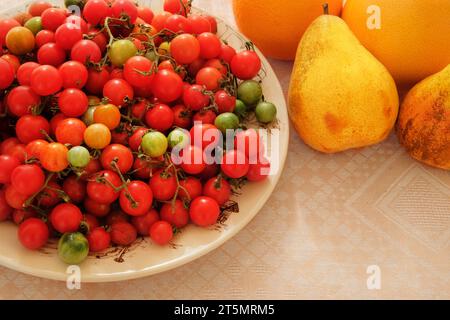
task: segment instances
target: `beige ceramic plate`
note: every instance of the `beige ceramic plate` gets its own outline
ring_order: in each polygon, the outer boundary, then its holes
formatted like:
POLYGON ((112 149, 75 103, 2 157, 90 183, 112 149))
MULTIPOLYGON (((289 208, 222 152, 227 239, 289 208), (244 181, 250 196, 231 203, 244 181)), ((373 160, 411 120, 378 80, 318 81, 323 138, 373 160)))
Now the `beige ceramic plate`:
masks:
MULTIPOLYGON (((175 246, 161 247, 154 245, 147 239, 142 239, 130 248, 117 248, 106 253, 101 257, 90 256, 81 266, 81 276, 83 282, 102 282, 117 281, 138 278, 166 271, 194 260, 206 254, 221 245, 236 234, 249 223, 267 201, 280 177, 287 153, 289 134, 289 126, 285 100, 281 87, 277 78, 266 59, 258 52, 263 62, 263 86, 266 99, 275 103, 278 109, 278 126, 280 130, 279 143, 272 146, 279 155, 279 171, 265 182, 246 185, 242 191, 242 195, 234 199, 239 205, 239 212, 230 215, 225 224, 206 230, 191 225, 174 238, 175 246)), ((58 259, 54 245, 37 252, 29 251, 23 248, 17 240, 17 227, 11 223, 1 223, 0 228, 0 265, 25 273, 41 277, 58 280, 66 280, 67 276, 66 272, 67 266, 58 259)), ((219 34, 235 48, 244 48, 245 38, 223 22, 219 22, 219 34)), ((23 11, 23 6, 2 11, 1 16, 11 15, 16 11, 23 11)))

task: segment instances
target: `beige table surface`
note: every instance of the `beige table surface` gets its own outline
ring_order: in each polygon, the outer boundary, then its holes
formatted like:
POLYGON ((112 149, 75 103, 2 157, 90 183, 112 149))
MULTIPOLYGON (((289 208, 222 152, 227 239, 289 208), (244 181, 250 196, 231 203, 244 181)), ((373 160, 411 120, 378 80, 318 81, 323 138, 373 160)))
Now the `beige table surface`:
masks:
MULTIPOLYGON (((0 299, 281 299, 310 298, 328 299, 369 298, 445 298, 450 299, 450 173, 425 167, 408 158, 393 136, 383 144, 369 148, 330 156, 317 153, 306 147, 292 129, 288 160, 280 183, 264 208, 250 224, 234 238, 215 251, 194 262, 163 274, 126 282, 99 284, 83 284, 81 290, 68 291, 64 283, 40 279, 0 267, 0 299), (377 265, 381 275, 381 289, 369 290, 367 284, 367 267, 377 265)), ((195 0, 196 5, 234 24, 230 0, 195 0)), ((271 61, 285 91, 287 91, 292 63, 271 61)))

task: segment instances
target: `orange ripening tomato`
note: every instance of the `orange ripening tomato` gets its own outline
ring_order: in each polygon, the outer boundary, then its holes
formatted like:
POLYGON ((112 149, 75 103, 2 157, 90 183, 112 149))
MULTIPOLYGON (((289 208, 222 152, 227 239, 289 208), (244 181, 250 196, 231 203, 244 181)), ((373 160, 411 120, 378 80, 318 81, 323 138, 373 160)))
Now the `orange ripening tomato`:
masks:
POLYGON ((12 28, 7 34, 6 37, 6 45, 9 51, 13 54, 17 55, 21 55, 29 53, 34 50, 35 44, 35 38, 32 32, 28 29, 20 26, 12 28))
POLYGON ((49 143, 46 141, 41 139, 37 139, 32 141, 26 145, 26 149, 27 157, 30 158, 34 157, 35 158, 39 160, 41 154, 45 148, 49 143))
POLYGON ((121 118, 121 114, 120 113, 119 108, 114 105, 110 104, 105 104, 107 105, 101 105, 97 106, 94 112, 94 122, 104 124, 108 129, 112 130, 118 127, 120 123, 121 118))
POLYGON ((109 145, 111 141, 111 133, 107 126, 100 123, 96 123, 91 125, 85 130, 84 135, 84 140, 87 146, 91 148, 98 149, 102 149, 109 145))
POLYGON ((69 164, 67 157, 68 150, 66 146, 60 143, 50 143, 43 148, 40 157, 40 161, 43 168, 51 172, 60 172, 67 168, 69 164))

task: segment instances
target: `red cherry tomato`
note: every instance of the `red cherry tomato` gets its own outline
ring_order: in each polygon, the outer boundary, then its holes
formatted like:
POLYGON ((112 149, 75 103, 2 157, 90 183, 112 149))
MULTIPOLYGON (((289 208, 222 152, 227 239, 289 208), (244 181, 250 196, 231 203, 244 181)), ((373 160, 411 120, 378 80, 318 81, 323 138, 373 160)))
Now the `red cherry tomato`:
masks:
POLYGON ((37 139, 32 141, 26 145, 26 151, 28 159, 34 158, 38 160, 40 160, 41 153, 42 153, 44 149, 49 143, 46 141, 41 139, 37 139))
POLYGON ((59 67, 59 71, 63 81, 63 87, 67 89, 70 88, 82 89, 87 82, 88 78, 88 71, 86 67, 81 63, 77 61, 68 61, 63 64, 59 67))
POLYGON ((150 180, 149 184, 152 190, 155 199, 161 201, 167 201, 173 198, 176 192, 177 188, 177 184, 176 179, 172 171, 158 170, 153 175, 150 180))
POLYGON ((5 195, 5 191, 2 189, 0 189, 0 222, 5 221, 9 219, 15 210, 14 211, 12 207, 10 207, 6 201, 5 195))
POLYGON ((71 50, 71 59, 77 61, 81 63, 91 62, 96 63, 100 62, 102 55, 101 50, 97 43, 91 40, 81 40, 74 44, 71 50))
POLYGON ((121 173, 126 173, 132 168, 134 160, 133 155, 130 149, 121 144, 111 144, 103 150, 101 155, 100 160, 104 169, 114 171, 118 168, 121 173), (115 163, 115 165, 112 164, 115 163))
POLYGON ((174 114, 171 108, 164 104, 156 104, 150 109, 146 112, 145 117, 145 122, 149 127, 158 131, 163 132, 169 129, 173 126, 174 122, 174 114))
POLYGON ((195 84, 185 88, 183 92, 183 101, 185 106, 195 111, 199 110, 206 107, 210 104, 210 97, 205 93, 206 89, 203 86, 195 84))
POLYGON ((40 16, 41 16, 43 12, 47 9, 52 8, 52 4, 45 1, 35 1, 28 6, 28 11, 33 17, 40 16))
POLYGON ((30 218, 20 224, 18 232, 18 237, 22 245, 26 248, 32 250, 36 250, 42 247, 47 243, 49 236, 49 230, 46 224, 42 220, 35 218, 30 218))
POLYGON ((169 12, 163 12, 156 15, 155 15, 152 21, 152 25, 158 32, 162 30, 164 28, 166 21, 172 14, 169 12))
POLYGON ((220 81, 222 80, 223 76, 221 72, 215 68, 209 67, 205 67, 201 69, 197 72, 196 78, 196 82, 197 84, 205 86, 207 90, 215 91, 216 90, 220 87, 220 81))
POLYGON ((89 179, 87 186, 87 194, 90 198, 96 202, 103 204, 110 204, 119 198, 120 193, 117 189, 123 184, 120 178, 115 172, 109 170, 105 170, 99 172, 89 179))
POLYGON ((188 0, 165 0, 163 8, 164 10, 173 14, 179 14, 185 16, 191 11, 188 0))
POLYGON ((165 245, 170 242, 173 237, 173 232, 172 227, 168 222, 164 221, 158 221, 153 224, 150 228, 150 229, 149 233, 152 240, 154 242, 159 245, 165 245))
POLYGON ((196 15, 192 14, 188 18, 191 23, 192 29, 192 33, 198 35, 205 32, 211 32, 211 25, 209 21, 206 17, 200 15, 196 15))
POLYGON ((56 8, 49 8, 42 12, 41 18, 42 20, 42 25, 44 29, 52 31, 56 31, 59 26, 63 24, 66 18, 67 17, 66 12, 64 9, 56 8))
POLYGON ((17 79, 20 85, 25 86, 29 86, 30 84, 31 73, 38 67, 41 66, 37 63, 33 62, 26 62, 20 66, 17 72, 17 79))
POLYGON ((45 132, 47 135, 50 131, 50 125, 48 121, 44 117, 40 116, 30 115, 25 115, 20 117, 16 124, 16 136, 21 142, 26 144, 34 140, 39 139, 45 139, 45 132))
POLYGON ((234 150, 230 150, 224 154, 221 166, 222 171, 230 178, 239 178, 244 177, 248 173, 249 169, 249 161, 244 152, 234 150))
POLYGON ((31 113, 33 107, 38 107, 41 102, 40 96, 35 93, 29 86, 19 86, 12 89, 7 96, 6 100, 7 102, 9 112, 18 117, 20 117, 31 113))
POLYGON ((220 208, 216 200, 212 198, 204 196, 202 196, 193 200, 191 204, 189 212, 191 221, 195 224, 202 227, 207 227, 212 225, 216 223, 219 217, 220 213, 220 208))
POLYGON ((214 124, 215 120, 217 116, 215 112, 212 110, 201 110, 195 114, 193 118, 194 123, 196 122, 206 124, 214 124))
POLYGON ((72 202, 77 204, 82 202, 85 198, 86 194, 86 183, 79 178, 73 175, 71 175, 64 180, 62 188, 63 190, 69 197, 72 202))
POLYGON ((219 38, 214 34, 210 32, 204 32, 197 37, 197 39, 200 45, 200 57, 204 59, 211 59, 219 57, 221 53, 221 46, 222 44, 219 38))
POLYGON ((68 150, 66 146, 60 143, 50 143, 44 147, 41 154, 40 159, 41 164, 43 168, 49 171, 54 172, 60 172, 67 168, 69 164, 67 158, 68 150))
POLYGON ((57 92, 61 89, 62 85, 62 80, 61 76, 59 72, 55 67, 48 65, 42 65, 34 70, 31 75, 30 81, 30 85, 33 90, 38 94, 42 96, 46 96, 51 95, 57 92))
POLYGON ((203 150, 196 146, 189 145, 180 152, 180 154, 182 161, 180 166, 186 173, 194 175, 199 174, 204 170, 206 166, 204 158, 203 150))
POLYGON ((199 179, 198 179, 194 177, 187 177, 187 178, 179 181, 180 187, 179 193, 178 194, 178 198, 184 201, 191 201, 196 198, 202 195, 202 185, 199 179))
POLYGON ((127 222, 117 222, 113 224, 112 223, 110 235, 111 235, 111 240, 114 244, 119 245, 126 246, 131 244, 136 240, 137 236, 137 232, 133 225, 127 222))
POLYGON ((108 72, 104 66, 99 72, 95 69, 89 69, 88 74, 88 80, 85 87, 86 87, 87 91, 95 95, 100 95, 102 92, 105 84, 110 80, 110 76, 108 72))
POLYGON ((265 180, 269 176, 270 172, 270 164, 268 160, 264 159, 255 164, 251 164, 250 163, 249 170, 246 176, 249 181, 255 182, 259 182, 265 180))
POLYGON ((7 61, 3 59, 0 59, 0 89, 2 89, 2 90, 7 88, 11 85, 14 80, 15 75, 13 67, 7 61))
POLYGON ((153 19, 154 15, 153 11, 148 7, 143 6, 139 6, 138 9, 138 17, 145 21, 145 23, 151 24, 153 19))
POLYGON ((164 28, 174 33, 192 33, 192 28, 190 20, 189 20, 185 17, 181 15, 176 14, 172 14, 174 15, 169 16, 165 22, 164 28))
POLYGON ((39 48, 48 43, 56 42, 55 41, 55 36, 54 32, 47 30, 41 30, 36 34, 35 39, 36 44, 37 48, 39 48))
POLYGON ((190 127, 192 123, 192 114, 190 110, 186 107, 183 105, 177 105, 172 108, 172 110, 174 114, 174 126, 186 129, 190 127))
POLYGON ((216 103, 217 104, 219 113, 232 112, 234 111, 236 104, 236 97, 230 94, 224 90, 221 90, 217 91, 214 98, 216 103))
POLYGON ((57 45, 61 48, 65 50, 70 50, 78 41, 82 40, 82 36, 83 37, 81 28, 77 25, 72 23, 65 23, 58 27, 55 33, 55 41, 57 45))
POLYGON ((134 99, 134 93, 133 89, 128 82, 122 79, 111 79, 104 85, 103 92, 104 97, 109 99, 111 103, 117 106, 121 106, 121 105, 125 104, 125 101, 134 99))
POLYGON ((88 108, 89 103, 87 95, 83 91, 73 88, 63 90, 58 99, 58 104, 61 112, 65 115, 69 117, 80 117, 85 113, 88 108))
POLYGON ((200 46, 199 42, 193 35, 189 34, 182 34, 177 36, 172 40, 170 48, 171 48, 171 54, 178 64, 190 64, 199 58, 200 54, 200 46))
POLYGON ((152 90, 156 98, 162 101, 167 102, 172 102, 178 99, 182 95, 183 89, 183 84, 182 80, 178 74, 169 70, 159 70, 155 75, 152 82, 153 84, 152 90))
POLYGON ((107 3, 103 0, 89 0, 85 5, 83 11, 83 16, 86 20, 89 23, 93 25, 97 25, 103 22, 106 17, 110 14, 110 8, 107 3))
POLYGON ((131 181, 121 192, 119 199, 120 206, 123 211, 128 214, 132 216, 139 216, 143 215, 148 212, 152 204, 153 200, 153 194, 152 190, 149 185, 141 181, 131 181))
POLYGON ((203 188, 203 193, 204 195, 212 198, 217 201, 220 206, 226 203, 230 199, 231 195, 231 188, 229 183, 224 179, 219 177, 215 177, 208 180, 203 188))
POLYGON ((150 228, 155 222, 159 221, 159 215, 157 211, 153 209, 152 209, 145 214, 140 216, 133 216, 131 222, 136 229, 138 233, 139 234, 143 236, 148 236, 149 234, 150 228))
POLYGON ((53 181, 49 181, 46 188, 43 189, 40 193, 37 198, 37 202, 38 206, 46 208, 54 207, 56 205, 61 201, 60 195, 59 195, 58 191, 61 191, 61 186, 57 183, 53 181))
POLYGON ((45 181, 45 177, 44 173, 41 168, 37 165, 33 164, 23 165, 17 166, 14 170, 11 175, 11 183, 16 190, 25 195, 30 196, 36 193, 41 190, 44 185, 45 181))
POLYGON ((128 17, 130 22, 133 23, 135 22, 138 16, 138 10, 136 6, 132 1, 128 0, 116 0, 112 5, 111 10, 112 16, 116 18, 119 18, 123 16, 127 16, 128 17))
POLYGON ((28 195, 25 195, 19 192, 12 184, 6 186, 5 191, 5 199, 8 205, 13 208, 16 209, 23 209, 26 200, 29 198, 28 195))
POLYGON ((11 181, 11 176, 14 169, 18 167, 20 163, 18 159, 9 155, 3 154, 4 155, 0 155, 0 184, 9 184, 11 181))
POLYGON ((72 204, 68 203, 64 203, 57 206, 53 209, 50 215, 50 220, 53 227, 60 233, 73 232, 77 231, 83 219, 83 215, 78 207, 72 204))
POLYGON ((236 54, 237 53, 235 49, 229 45, 225 44, 222 44, 221 46, 221 50, 220 59, 229 64, 230 64, 232 60, 236 54))
POLYGON ((142 137, 148 132, 148 129, 147 128, 143 128, 141 127, 136 130, 129 139, 129 145, 131 150, 134 151, 138 151, 142 141, 142 137))
POLYGON ((145 88, 151 85, 152 78, 150 74, 153 66, 153 62, 146 58, 141 56, 135 56, 129 59, 128 59, 124 66, 123 74, 124 78, 127 82, 133 86, 138 87, 143 87, 145 88))
POLYGON ((84 133, 86 129, 86 125, 80 120, 76 118, 67 118, 59 123, 56 129, 55 136, 56 134, 56 140, 60 143, 65 144, 69 144, 73 146, 78 146, 82 144, 84 140, 84 133))
POLYGON ((261 68, 261 61, 257 54, 253 51, 246 51, 240 52, 235 55, 231 61, 230 65, 232 73, 238 78, 242 80, 249 80, 254 78, 259 72, 261 68))
POLYGON ((84 203, 83 203, 86 210, 88 212, 99 218, 107 216, 110 212, 111 209, 109 204, 103 204, 96 202, 93 200, 89 198, 85 198, 84 203))
POLYGON ((188 224, 189 220, 189 213, 184 203, 180 200, 175 200, 174 204, 170 203, 167 203, 162 206, 160 213, 161 220, 169 222, 173 226, 177 228, 182 228, 188 224))
MULTIPOLYGON (((109 233, 103 228, 102 227, 98 227, 94 229, 87 235, 87 239, 89 243, 89 250, 92 252, 100 252, 109 248, 111 241, 111 237, 109 233)), ((100 0, 98 1, 102 1, 104 0, 100 0)))
POLYGON ((242 131, 240 131, 236 134, 234 142, 235 148, 239 151, 245 153, 246 157, 249 159, 249 163, 257 163, 259 159, 263 158, 264 149, 264 145, 262 140, 258 133, 255 129, 249 129, 242 131))

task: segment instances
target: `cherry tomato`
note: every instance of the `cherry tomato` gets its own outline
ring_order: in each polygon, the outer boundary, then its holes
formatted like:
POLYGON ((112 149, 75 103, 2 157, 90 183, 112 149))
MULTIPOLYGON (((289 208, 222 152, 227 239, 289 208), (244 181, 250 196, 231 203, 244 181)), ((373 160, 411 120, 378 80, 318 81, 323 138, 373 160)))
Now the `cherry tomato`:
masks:
POLYGON ((56 8, 49 8, 42 12, 41 18, 42 20, 42 25, 44 29, 52 31, 56 31, 56 30, 59 26, 63 24, 66 18, 66 13, 64 9, 56 8))
POLYGON ((215 68, 209 67, 205 67, 201 69, 197 72, 196 78, 196 82, 198 85, 202 85, 206 87, 207 90, 215 91, 216 90, 220 87, 220 83, 223 77, 222 73, 218 70, 215 68))
POLYGON ((68 118, 63 114, 60 112, 56 114, 51 118, 50 123, 51 134, 54 135, 55 135, 57 126, 64 120, 68 118))
POLYGON ((79 146, 83 143, 84 139, 84 133, 86 129, 86 125, 80 120, 76 118, 67 118, 59 123, 56 129, 55 136, 56 134, 56 140, 60 143, 65 144, 69 144, 73 146, 79 146))
POLYGON ((1 155, 0 156, 0 184, 9 184, 11 181, 11 177, 13 170, 19 166, 20 164, 19 160, 14 157, 13 157, 9 155, 3 154, 1 155))
POLYGON ((232 47, 231 46, 226 44, 222 44, 221 46, 221 50, 220 59, 221 59, 229 65, 236 54, 236 50, 232 47))
POLYGON ((64 203, 57 206, 53 209, 49 217, 51 223, 55 230, 61 233, 74 232, 78 230, 83 219, 83 215, 78 207, 72 204, 68 203, 64 203))
POLYGON ((185 88, 183 92, 183 101, 186 107, 187 107, 195 111, 199 110, 206 107, 210 104, 210 97, 206 94, 205 93, 206 88, 200 85, 195 84, 185 88))
POLYGON ((88 97, 83 91, 73 88, 63 90, 58 99, 58 104, 61 112, 65 115, 69 117, 79 117, 83 115, 86 111, 88 107, 88 97))
POLYGON ((159 245, 165 245, 170 242, 173 237, 173 232, 172 227, 168 222, 164 221, 156 221, 150 228, 150 229, 149 233, 152 240, 154 242, 159 245))
POLYGON ((44 147, 48 145, 47 141, 41 139, 37 139, 32 141, 26 145, 26 151, 28 159, 33 158, 40 160, 40 156, 44 149, 44 147))
POLYGON ((26 147, 25 144, 18 144, 14 146, 13 146, 7 154, 18 159, 20 163, 24 163, 27 157, 26 147))
POLYGON ((45 139, 45 134, 48 134, 50 131, 50 125, 48 121, 44 117, 40 116, 30 115, 25 115, 20 117, 16 124, 16 136, 21 142, 26 144, 34 140, 39 139, 45 139))
POLYGON ((120 144, 111 144, 105 148, 102 152, 100 160, 104 169, 114 171, 115 171, 117 166, 121 173, 126 173, 132 168, 134 159, 133 160, 133 155, 130 149, 120 144), (115 165, 112 164, 115 162, 115 165))
POLYGON ((5 191, 2 189, 0 189, 0 222, 5 221, 9 219, 13 213, 14 210, 7 204, 5 196, 5 191))
POLYGON ((28 8, 28 13, 34 17, 41 16, 43 12, 47 9, 52 8, 52 4, 45 1, 33 1, 28 8))
POLYGON ((91 214, 84 214, 82 223, 83 222, 87 228, 89 233, 96 228, 98 228, 100 224, 98 218, 95 216, 91 214))
POLYGON ((101 61, 102 55, 101 51, 97 43, 91 40, 81 40, 74 44, 71 50, 71 59, 79 62, 84 64, 84 63, 88 62, 97 63, 101 61))
POLYGON ((270 172, 270 164, 268 160, 267 159, 263 159, 254 164, 250 164, 249 169, 249 170, 246 176, 249 181, 255 182, 259 182, 264 180, 269 176, 270 172))
POLYGON ((33 33, 29 29, 19 26, 21 27, 14 27, 7 33, 6 38, 6 45, 10 53, 17 55, 21 55, 29 53, 34 49, 35 45, 35 38, 33 33))
POLYGON ((108 129, 112 130, 118 127, 120 123, 121 117, 120 111, 119 110, 115 105, 111 104, 107 104, 105 105, 101 105, 96 108, 94 112, 94 122, 103 124, 108 127, 108 129))
POLYGON ((46 224, 42 220, 35 218, 29 218, 20 224, 18 231, 18 237, 22 245, 26 248, 32 250, 36 250, 42 247, 47 243, 49 236, 49 230, 46 224))
POLYGON ((20 61, 17 56, 10 54, 5 54, 0 57, 0 58, 7 61, 13 68, 13 69, 16 74, 18 70, 21 65, 20 61))
POLYGON ((177 182, 173 172, 165 170, 157 170, 153 175, 150 180, 149 184, 153 193, 154 199, 161 201, 167 201, 173 198, 176 192, 177 188, 177 182))
POLYGON ((230 65, 232 73, 238 78, 242 80, 249 80, 254 78, 259 72, 261 68, 261 61, 257 54, 253 51, 246 50, 248 51, 243 51, 236 54, 231 61, 230 65))
POLYGON ((128 0, 116 0, 113 4, 111 8, 112 17, 119 18, 123 16, 127 16, 128 17, 130 22, 133 23, 135 22, 138 16, 138 10, 136 6, 132 1, 128 0))
POLYGON ((184 201, 191 201, 196 198, 202 195, 202 185, 199 179, 198 179, 194 177, 187 177, 186 179, 180 180, 179 185, 180 183, 180 189, 178 194, 178 198, 184 201))
POLYGON ((5 189, 5 199, 8 205, 13 208, 16 209, 22 209, 24 206, 25 202, 28 198, 28 195, 25 195, 21 193, 12 185, 7 185, 5 189))
POLYGON ((196 35, 203 34, 201 33, 207 32, 211 32, 211 25, 208 19, 203 16, 199 15, 193 15, 195 14, 188 16, 188 19, 191 23, 192 29, 192 33, 196 35))
POLYGON ((39 106, 41 102, 41 98, 28 86, 19 86, 12 89, 7 96, 6 101, 7 101, 8 109, 12 114, 18 117, 21 117, 25 115, 30 114, 33 108, 39 106))
POLYGON ((153 66, 153 62, 146 58, 141 56, 136 56, 127 60, 124 66, 123 75, 126 81, 133 86, 138 87, 143 87, 145 88, 151 85, 151 81, 152 79, 150 75, 153 66))
POLYGON ((192 114, 190 110, 186 107, 183 105, 177 105, 172 108, 172 110, 174 114, 174 126, 186 129, 190 127, 192 123, 192 114))
POLYGON ((206 149, 209 145, 209 148, 213 148, 218 145, 220 140, 219 138, 221 134, 219 130, 215 126, 211 124, 202 123, 200 124, 196 124, 192 127, 190 131, 191 139, 191 143, 195 146, 199 148, 206 149))
POLYGON ((109 145, 111 141, 111 132, 106 125, 99 123, 90 125, 85 131, 84 134, 84 140, 87 146, 96 149, 102 149, 109 145))
POLYGON ((176 14, 172 14, 174 15, 169 16, 165 22, 164 28, 174 33, 192 33, 192 28, 190 20, 189 20, 185 17, 181 15, 176 14))
POLYGON ((200 110, 199 112, 195 113, 195 115, 193 117, 193 121, 205 124, 214 124, 217 116, 215 112, 212 110, 200 110))
POLYGON ((110 14, 110 8, 107 3, 103 0, 89 0, 85 5, 83 11, 83 16, 86 20, 89 23, 93 25, 97 25, 103 22, 106 17, 110 14))
POLYGON ((196 146, 189 145, 189 146, 183 149, 180 153, 182 161, 180 166, 186 173, 194 175, 199 174, 204 170, 206 166, 204 158, 203 150, 196 146))
POLYGON ((110 80, 110 76, 108 72, 104 66, 99 72, 95 69, 89 69, 88 74, 88 80, 86 84, 86 88, 89 93, 96 95, 100 95, 102 92, 105 84, 110 80))
POLYGON ((145 21, 146 23, 151 24, 153 19, 154 15, 153 11, 148 7, 143 6, 139 6, 138 9, 138 17, 145 21))
POLYGON ((117 189, 122 186, 122 182, 119 176, 114 172, 109 170, 105 170, 99 172, 89 179, 87 186, 87 194, 90 198, 96 202, 103 204, 110 204, 119 198, 120 193, 117 189))
POLYGON ((141 120, 144 116, 147 110, 148 102, 146 99, 141 99, 140 101, 134 104, 133 105, 131 108, 131 114, 135 119, 139 119, 141 120))
POLYGON ((216 200, 212 198, 206 196, 202 196, 193 200, 190 206, 189 212, 191 221, 195 224, 202 227, 207 227, 212 225, 216 223, 220 215, 220 208, 216 200))
POLYGON ((16 27, 20 26, 20 24, 17 20, 13 19, 1 19, 0 22, 0 44, 4 45, 5 43, 7 33, 13 28, 16 27))
POLYGON ((13 222, 17 225, 19 225, 27 219, 37 217, 37 213, 33 210, 27 209, 15 209, 12 213, 12 218, 13 222))
POLYGON ((23 165, 17 166, 14 170, 11 175, 11 183, 16 190, 25 195, 30 196, 36 193, 41 190, 44 185, 45 181, 45 177, 44 173, 41 168, 37 165, 31 164, 23 165))
POLYGON ((134 96, 134 92, 132 88, 129 83, 122 79, 112 79, 107 82, 104 86, 103 91, 104 98, 108 98, 111 103, 117 106, 121 106, 127 101, 133 100, 134 96))
POLYGON ((216 177, 208 180, 205 184, 203 188, 203 194, 217 201, 220 206, 226 203, 230 199, 231 195, 231 188, 229 183, 224 179, 220 177, 216 177))
POLYGON ((183 202, 181 200, 177 200, 173 203, 167 203, 162 206, 160 213, 161 220, 169 222, 173 226, 177 228, 181 228, 187 225, 189 221, 189 213, 183 202))
POLYGON ((66 55, 65 51, 54 43, 47 43, 40 47, 37 54, 38 58, 38 62, 43 65, 50 65, 56 67, 60 66, 66 59, 66 55))
MULTIPOLYGON (((87 235, 87 239, 89 243, 89 250, 92 252, 100 252, 109 248, 111 241, 111 237, 109 233, 103 228, 102 227, 99 227, 95 228, 87 235)), ((97 1, 102 1, 103 3, 103 0, 99 0, 97 1)))
POLYGON ((84 199, 86 195, 86 183, 80 179, 73 175, 71 175, 64 180, 62 188, 63 190, 69 197, 72 202, 77 204, 82 202, 84 199))
POLYGON ((97 29, 90 29, 92 30, 87 33, 88 36, 92 37, 91 40, 97 45, 100 50, 101 53, 104 53, 106 50, 108 43, 106 36, 101 32, 97 29))
POLYGON ((59 67, 59 71, 63 81, 63 87, 67 89, 70 88, 82 89, 88 81, 88 71, 86 67, 81 63, 77 61, 68 61, 63 64, 59 67))
POLYGON ((130 218, 132 218, 119 209, 120 210, 116 210, 107 216, 106 223, 109 226, 111 226, 119 222, 130 222, 130 218))
POLYGON ((5 154, 9 153, 14 146, 20 144, 20 140, 15 137, 11 137, 6 139, 0 143, 0 154, 5 154))
POLYGON ((219 113, 233 112, 235 108, 236 104, 236 97, 230 94, 224 90, 221 90, 217 91, 214 98, 216 103, 217 104, 219 113))
POLYGON ((30 80, 31 88, 38 94, 42 96, 46 96, 51 95, 57 92, 61 89, 62 85, 62 79, 60 74, 56 68, 52 66, 48 65, 44 65, 37 68, 32 72, 30 80))
POLYGON ((30 80, 31 74, 38 66, 39 68, 39 64, 34 62, 26 62, 20 66, 17 72, 17 79, 20 85, 25 86, 29 86, 30 84, 30 80))
POLYGON ((40 157, 40 161, 43 168, 49 171, 54 172, 60 172, 67 168, 69 164, 67 158, 68 150, 66 146, 60 143, 50 143, 44 147, 40 157))
POLYGON ((129 145, 132 151, 138 151, 139 148, 142 142, 142 138, 148 131, 148 129, 146 128, 141 127, 137 129, 129 139, 129 145))
POLYGON ((152 91, 156 98, 162 101, 167 102, 172 102, 178 99, 182 95, 183 91, 183 84, 182 80, 179 75, 174 72, 167 70, 159 70, 155 75, 153 79, 153 84, 152 91))
POLYGON ((152 190, 149 185, 141 181, 131 181, 120 193, 119 201, 121 209, 126 213, 132 216, 139 216, 143 215, 148 212, 152 204, 153 200, 153 194, 152 190))
POLYGON ((249 169, 249 160, 242 151, 231 150, 226 152, 223 158, 221 166, 222 171, 230 178, 239 178, 244 177, 248 173, 249 169))
POLYGON ((11 85, 14 80, 15 75, 14 74, 14 70, 10 63, 3 59, 0 59, 0 89, 2 89, 2 90, 7 88, 11 85))
POLYGON ((173 14, 179 14, 185 16, 191 11, 188 0, 165 0, 164 3, 164 7, 163 5, 164 10, 173 14))
POLYGON ((36 34, 35 39, 36 44, 37 48, 39 48, 48 43, 54 43, 55 41, 55 36, 54 32, 47 30, 41 30, 36 34))
POLYGON ((86 34, 88 31, 88 25, 86 21, 82 18, 76 14, 72 14, 66 18, 64 22, 70 24, 76 28, 80 28, 82 32, 82 34, 86 34))
POLYGON ((151 167, 149 163, 143 159, 136 158, 134 162, 133 167, 134 176, 140 179, 149 179, 150 177, 151 171, 151 167))
POLYGON ((127 222, 117 222, 113 224, 112 224, 110 233, 112 242, 117 245, 126 246, 131 244, 136 240, 137 236, 137 232, 133 225, 127 222))
POLYGON ((157 211, 153 209, 152 209, 145 214, 140 216, 136 216, 132 217, 131 223, 136 229, 138 233, 139 234, 143 236, 148 236, 149 234, 150 228, 155 222, 159 221, 159 215, 157 211))
POLYGON ((86 210, 90 213, 99 218, 107 216, 110 212, 111 208, 110 209, 110 204, 102 204, 95 201, 89 198, 85 198, 84 203, 83 203, 86 210))
POLYGON ((246 157, 249 159, 249 163, 256 163, 263 156, 264 150, 264 145, 262 140, 258 133, 255 129, 248 129, 243 131, 240 131, 236 134, 234 142, 235 148, 241 152, 245 153, 246 157))
POLYGON ((210 32, 204 32, 197 37, 197 39, 200 45, 200 57, 204 59, 211 59, 219 57, 221 53, 221 42, 219 38, 214 34, 210 32))
POLYGON ((199 70, 203 68, 205 61, 205 60, 199 58, 193 62, 188 66, 187 71, 188 69, 188 74, 193 78, 195 78, 199 70))
POLYGON ((211 33, 216 34, 218 32, 218 28, 217 21, 213 16, 206 15, 205 18, 210 22, 211 28, 211 33))
POLYGON ((174 114, 171 108, 164 104, 156 104, 150 109, 146 112, 145 117, 145 121, 148 126, 153 129, 163 132, 169 129, 173 126, 174 120, 174 114))
POLYGON ((39 207, 49 208, 54 206, 61 202, 61 199, 58 193, 61 189, 60 185, 57 183, 53 181, 49 181, 46 187, 39 194, 37 198, 37 202, 39 207))
POLYGON ((82 40, 82 32, 80 27, 74 24, 70 23, 65 23, 59 26, 55 33, 55 41, 57 45, 61 48, 65 50, 70 50, 78 41, 82 40))

